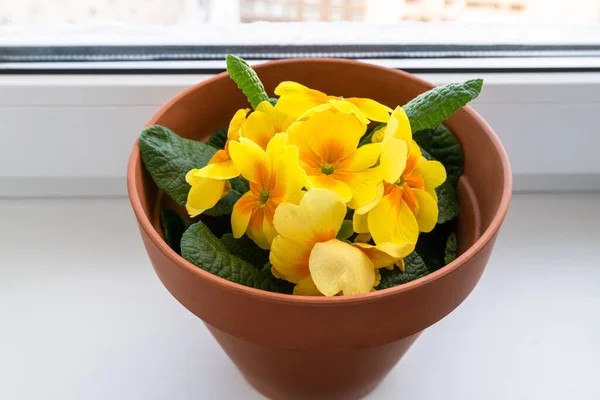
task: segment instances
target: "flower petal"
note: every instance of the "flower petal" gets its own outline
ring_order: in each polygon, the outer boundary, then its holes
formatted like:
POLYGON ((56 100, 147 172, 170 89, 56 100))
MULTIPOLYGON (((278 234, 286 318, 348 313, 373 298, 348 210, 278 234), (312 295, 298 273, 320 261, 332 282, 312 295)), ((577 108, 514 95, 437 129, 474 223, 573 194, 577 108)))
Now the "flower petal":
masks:
POLYGON ((366 254, 373 263, 376 269, 390 266, 407 256, 414 251, 415 245, 413 244, 406 244, 401 246, 388 242, 375 246, 364 243, 353 243, 353 246, 359 248, 362 252, 366 254))
POLYGON ((355 211, 353 215, 353 228, 354 232, 361 234, 366 234, 369 232, 368 221, 368 214, 361 214, 355 211))
POLYGON ((387 122, 390 117, 390 113, 392 113, 392 109, 374 100, 366 98, 348 98, 345 100, 355 105, 362 113, 367 118, 372 121, 383 122, 387 122))
POLYGON ((186 209, 191 217, 194 217, 215 206, 224 194, 226 181, 203 177, 199 177, 194 175, 195 170, 191 170, 186 176, 186 180, 191 186, 187 199, 186 209))
POLYGON ((384 142, 381 152, 379 168, 381 172, 382 179, 389 183, 394 183, 401 177, 406 165, 408 147, 404 141, 398 139, 392 138, 384 142))
POLYGON ((375 273, 374 266, 370 259, 359 249, 337 239, 333 239, 326 242, 318 243, 312 249, 309 260, 309 269, 313 280, 318 290, 326 296, 333 296, 341 292, 345 295, 352 295, 368 293, 371 291, 375 282, 375 273))
POLYGON ((325 111, 315 114, 309 118, 303 126, 303 133, 307 145, 316 155, 320 157, 323 163, 335 164, 355 152, 361 137, 364 133, 366 129, 366 125, 361 124, 354 116, 330 111, 325 111))
POLYGON ((276 109, 269 101, 262 101, 256 108, 256 112, 262 112, 268 115, 272 122, 276 133, 282 132, 286 131, 289 126, 294 122, 295 118, 284 113, 280 110, 276 109))
POLYGON ((416 189, 410 189, 416 198, 418 205, 415 215, 419 228, 420 232, 430 232, 437 225, 439 211, 437 202, 430 194, 425 191, 416 189))
POLYGON ((329 99, 329 103, 333 105, 333 107, 344 114, 353 115, 359 120, 361 124, 368 125, 369 121, 357 106, 344 99, 329 99))
POLYGON ((315 188, 324 189, 330 190, 334 192, 340 197, 343 202, 348 202, 352 199, 353 195, 352 191, 349 186, 345 183, 339 180, 335 179, 333 175, 328 175, 322 174, 320 175, 312 176, 308 176, 308 187, 311 189, 315 188))
POLYGON ((392 114, 387 125, 385 133, 385 139, 393 137, 404 141, 408 144, 412 142, 412 132, 408 118, 404 110, 399 106, 392 112, 392 114))
POLYGON ((256 144, 248 139, 240 138, 239 142, 234 141, 229 143, 229 150, 231 158, 234 164, 240 172, 242 176, 251 182, 263 185, 266 181, 269 175, 266 153, 256 144))
POLYGON ((348 202, 348 207, 355 209, 361 208, 376 201, 381 192, 379 189, 379 184, 381 180, 379 172, 377 168, 373 168, 358 172, 336 172, 333 176, 338 180, 346 184, 350 189, 352 193, 352 198, 350 202, 348 202))
POLYGON ((302 244, 281 236, 278 236, 273 239, 270 252, 270 261, 274 270, 283 278, 293 283, 298 283, 309 277, 308 261, 312 247, 302 244))
POLYGON ((309 277, 297 283, 293 290, 293 295, 310 296, 322 296, 311 277, 309 277))
POLYGON ((280 96, 276 105, 275 108, 284 113, 295 117, 299 117, 307 111, 327 101, 327 95, 319 91, 307 88, 307 87, 295 82, 285 81, 279 84, 275 90, 275 94, 280 96))
POLYGON ((417 166, 412 173, 419 176, 423 179, 426 191, 430 192, 437 187, 444 183, 446 179, 446 171, 443 165, 439 161, 427 160, 429 161, 424 161, 417 165, 417 166))
POLYGON ((283 203, 278 206, 274 214, 274 225, 279 235, 306 246, 311 246, 316 242, 330 240, 336 236, 341 226, 347 211, 346 207, 339 197, 332 191, 318 189, 314 189, 307 192, 302 199, 299 205, 295 205, 290 203, 283 203))
POLYGON ((211 158, 208 164, 204 167, 198 170, 196 170, 195 175, 201 177, 207 177, 215 179, 231 179, 239 176, 239 171, 230 159, 229 152, 225 150, 218 150, 211 158))
POLYGON ((353 153, 349 156, 337 164, 337 169, 341 169, 347 171, 361 171, 374 166, 380 157, 382 145, 378 143, 373 143, 371 144, 367 144, 360 147, 353 153))
POLYGON ((260 206, 254 194, 250 191, 248 191, 234 204, 231 216, 232 232, 235 238, 240 238, 246 232, 253 210, 260 206))
POLYGON ((242 136, 249 139, 261 147, 262 149, 266 149, 268 143, 275 133, 275 128, 272 120, 268 114, 260 111, 255 111, 249 115, 242 131, 242 136))
POLYGON ((250 109, 249 108, 245 109, 241 109, 236 112, 231 120, 229 125, 228 130, 227 136, 229 140, 236 141, 239 139, 241 129, 246 121, 246 117, 250 109))
POLYGON ((368 213, 368 225, 371 233, 376 244, 380 244, 390 242, 398 245, 413 244, 417 241, 419 231, 417 221, 414 215, 402 198, 402 189, 398 188, 392 190, 389 194, 384 196, 377 206, 376 206, 368 213))

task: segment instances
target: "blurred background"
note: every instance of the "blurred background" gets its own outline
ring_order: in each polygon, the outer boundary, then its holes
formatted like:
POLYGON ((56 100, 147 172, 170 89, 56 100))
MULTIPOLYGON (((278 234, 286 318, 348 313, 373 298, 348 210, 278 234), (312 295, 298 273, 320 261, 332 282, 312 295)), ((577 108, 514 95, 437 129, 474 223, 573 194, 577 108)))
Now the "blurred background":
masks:
POLYGON ((403 21, 422 21, 426 22, 447 21, 484 23, 488 22, 570 24, 594 24, 600 22, 600 0, 399 0, 395 1, 377 0, 73 0, 69 1, 59 0, 1 0, 0 5, 0 26, 27 24, 82 24, 92 22, 116 21, 136 25, 171 25, 195 23, 245 23, 261 21, 282 22, 322 21, 326 22, 349 21, 376 23, 393 23, 403 21))

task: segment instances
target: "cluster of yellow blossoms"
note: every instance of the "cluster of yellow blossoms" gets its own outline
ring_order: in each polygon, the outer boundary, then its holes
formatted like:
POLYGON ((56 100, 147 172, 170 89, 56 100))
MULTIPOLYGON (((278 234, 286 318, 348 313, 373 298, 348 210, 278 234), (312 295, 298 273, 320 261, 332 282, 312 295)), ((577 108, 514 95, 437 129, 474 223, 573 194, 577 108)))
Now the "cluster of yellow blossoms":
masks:
POLYGON ((274 91, 280 97, 275 107, 265 100, 252 112, 248 109, 239 110, 230 122, 226 146, 214 155, 206 167, 189 171, 185 179, 191 185, 186 208, 192 217, 210 209, 231 190, 228 180, 241 176, 249 182, 250 189, 234 205, 231 217, 233 234, 237 239, 246 234, 261 248, 269 250, 273 275, 296 284, 293 294, 310 295, 350 295, 370 292, 378 284, 379 268, 393 266, 413 251, 419 234, 433 230, 438 218, 438 208, 435 188, 446 180, 446 172, 441 162, 424 160, 418 145, 413 140, 408 118, 400 106, 394 110, 371 99, 334 97, 293 82, 283 82, 274 91), (336 238, 349 209, 353 210, 354 243, 336 238), (388 124, 373 134, 371 143, 358 146, 371 120, 388 124))

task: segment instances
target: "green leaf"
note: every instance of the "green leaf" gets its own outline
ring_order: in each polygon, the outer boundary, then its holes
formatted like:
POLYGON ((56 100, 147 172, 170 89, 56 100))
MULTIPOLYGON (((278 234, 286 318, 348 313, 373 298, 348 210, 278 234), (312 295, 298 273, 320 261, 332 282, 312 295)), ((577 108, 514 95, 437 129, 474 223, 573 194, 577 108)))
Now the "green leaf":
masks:
POLYGON ((388 123, 381 123, 379 124, 374 126, 367 129, 366 133, 360 139, 358 147, 368 144, 372 142, 372 138, 375 132, 386 127, 388 123))
POLYGON ((443 164, 447 171, 448 179, 455 188, 464 168, 464 153, 461 145, 451 131, 445 125, 441 124, 434 129, 429 129, 417 132, 413 136, 414 140, 418 143, 422 150, 425 150, 429 155, 443 164))
POLYGON ((140 133, 139 143, 142 159, 146 168, 149 172, 157 186, 164 191, 180 205, 185 205, 190 187, 185 180, 185 176, 191 169, 204 167, 217 150, 213 147, 201 142, 182 138, 167 128, 159 125, 153 125, 140 133))
POLYGON ((235 239, 232 234, 226 234, 221 237, 221 240, 233 255, 251 264, 260 270, 262 270, 265 264, 269 263, 269 251, 258 247, 251 239, 246 236, 242 236, 240 239, 235 239))
POLYGON ((459 203, 458 190, 451 185, 449 181, 447 181, 435 189, 438 199, 438 207, 439 211, 438 220, 438 224, 442 224, 452 220, 459 216, 459 203))
POLYGON ((225 145, 227 141, 227 136, 228 128, 223 128, 218 130, 209 137, 208 144, 211 146, 219 150, 225 149, 225 145))
POLYGON ((278 98, 269 98, 268 100, 271 104, 271 105, 275 106, 277 104, 278 100, 278 98))
POLYGON ((415 250, 422 258, 431 273, 445 265, 445 253, 447 241, 450 234, 455 231, 455 221, 442 224, 438 224, 430 233, 420 233, 415 250))
POLYGON ((353 222, 354 221, 345 219, 343 222, 341 227, 336 237, 336 238, 340 240, 344 240, 350 238, 354 233, 353 226, 353 222))
POLYGON ((457 257, 457 240, 456 233, 452 232, 449 236, 446 243, 445 253, 445 257, 444 260, 446 265, 450 263, 456 259, 457 257))
POLYGON ((255 109, 261 102, 270 100, 262 83, 253 69, 249 66, 247 62, 241 58, 233 55, 227 55, 226 60, 227 70, 231 78, 247 97, 253 109, 255 109))
POLYGON ((189 225, 189 221, 184 221, 177 212, 171 209, 166 208, 161 211, 161 220, 166 242, 176 253, 181 254, 181 249, 180 245, 182 236, 189 225))
POLYGON ((261 271, 249 263, 230 253, 225 244, 210 232, 209 228, 200 221, 190 226, 183 235, 181 242, 182 255, 186 260, 210 273, 233 282, 247 286, 269 291, 284 293, 291 293, 294 284, 275 278, 270 271, 261 271))
POLYGON ((380 290, 390 288, 406 283, 427 275, 429 271, 422 258, 415 251, 404 259, 405 270, 403 273, 399 268, 395 267, 392 271, 385 268, 379 269, 381 276, 381 282, 375 289, 380 290))
POLYGON ((409 119, 412 131, 416 132, 427 129, 434 129, 459 109, 478 96, 483 86, 483 79, 475 79, 466 81, 462 83, 453 83, 435 88, 418 96, 412 100, 403 107, 409 119))
POLYGON ((206 215, 216 217, 223 215, 231 214, 234 205, 239 199, 239 198, 249 190, 249 186, 247 182, 242 181, 238 178, 234 178, 229 180, 232 187, 231 191, 224 197, 217 202, 217 204, 210 209, 206 210, 203 214, 206 215))

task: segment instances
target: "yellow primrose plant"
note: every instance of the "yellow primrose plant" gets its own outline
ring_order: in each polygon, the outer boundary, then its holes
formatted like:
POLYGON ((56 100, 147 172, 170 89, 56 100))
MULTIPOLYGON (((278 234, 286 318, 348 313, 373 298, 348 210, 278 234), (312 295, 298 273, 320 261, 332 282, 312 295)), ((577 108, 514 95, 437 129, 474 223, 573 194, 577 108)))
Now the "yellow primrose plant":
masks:
POLYGON ((283 81, 274 90, 275 97, 269 97, 257 75, 245 61, 235 56, 227 56, 227 71, 249 100, 249 107, 232 112, 229 125, 211 135, 208 143, 182 138, 164 126, 154 125, 141 132, 139 143, 144 164, 157 186, 181 206, 181 210, 163 209, 161 215, 164 237, 169 246, 189 262, 224 279, 263 290, 303 296, 359 295, 400 285, 422 277, 452 262, 457 257, 456 228, 459 206, 457 184, 463 170, 464 156, 460 143, 443 122, 457 110, 479 95, 483 82, 479 79, 436 87, 403 105, 378 103, 375 99, 339 96, 308 87, 299 82, 283 81))

